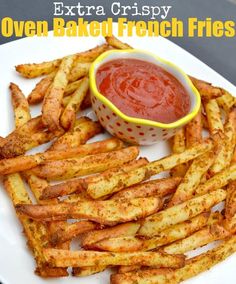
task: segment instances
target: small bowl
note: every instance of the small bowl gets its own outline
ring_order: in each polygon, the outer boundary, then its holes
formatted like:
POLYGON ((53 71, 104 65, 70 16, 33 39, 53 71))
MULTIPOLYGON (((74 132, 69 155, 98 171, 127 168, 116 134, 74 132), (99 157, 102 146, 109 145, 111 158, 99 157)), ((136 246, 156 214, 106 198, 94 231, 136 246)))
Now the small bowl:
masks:
POLYGON ((153 54, 146 51, 134 49, 128 50, 113 50, 105 52, 96 59, 91 66, 89 71, 92 108, 96 114, 101 124, 108 132, 124 141, 132 144, 149 145, 156 143, 161 140, 167 140, 175 134, 179 128, 181 128, 196 116, 200 108, 201 100, 198 92, 186 74, 178 67, 172 63, 160 58, 153 54), (172 123, 168 123, 168 124, 150 120, 127 116, 122 112, 109 100, 98 91, 96 83, 96 72, 100 66, 109 61, 122 58, 142 60, 153 63, 161 67, 178 79, 187 91, 190 97, 190 109, 189 113, 180 119, 172 123))

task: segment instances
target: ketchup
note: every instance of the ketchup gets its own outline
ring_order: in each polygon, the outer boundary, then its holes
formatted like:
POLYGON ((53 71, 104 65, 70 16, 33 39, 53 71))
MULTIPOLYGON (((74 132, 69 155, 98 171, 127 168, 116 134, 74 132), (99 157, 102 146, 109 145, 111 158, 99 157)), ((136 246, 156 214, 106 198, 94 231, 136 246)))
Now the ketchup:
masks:
POLYGON ((176 78, 161 67, 150 62, 134 59, 117 59, 108 62, 99 67, 96 74, 96 81, 99 92, 113 103, 120 111, 129 116, 133 117, 146 119, 164 123, 170 123, 176 121, 186 115, 190 109, 190 98, 187 92, 180 82, 176 78))

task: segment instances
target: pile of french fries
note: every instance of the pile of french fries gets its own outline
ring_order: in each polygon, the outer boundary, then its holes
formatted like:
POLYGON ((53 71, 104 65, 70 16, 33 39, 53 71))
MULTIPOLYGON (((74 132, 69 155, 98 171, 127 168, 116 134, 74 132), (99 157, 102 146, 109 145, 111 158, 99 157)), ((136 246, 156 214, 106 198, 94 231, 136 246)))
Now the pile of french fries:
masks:
POLYGON ((26 99, 19 87, 11 82, 10 87, 15 118, 15 130, 6 137, 0 139, 0 174, 3 178, 3 184, 11 199, 26 236, 28 245, 34 256, 36 264, 36 273, 42 277, 64 277, 69 275, 68 268, 72 268, 72 275, 80 277, 98 273, 109 267, 117 267, 117 272, 111 276, 111 283, 115 284, 178 283, 207 270, 236 251, 236 115, 235 98, 226 91, 203 81, 190 77, 202 97, 202 106, 197 116, 185 127, 179 130, 171 142, 172 154, 159 160, 151 161, 139 156, 139 147, 129 146, 114 137, 102 141, 87 143, 89 139, 102 132, 101 124, 79 114, 80 110, 90 106, 88 75, 89 66, 96 57, 111 48, 122 49, 132 48, 114 37, 108 37, 105 44, 84 52, 47 62, 36 64, 22 64, 15 68, 25 78, 44 76, 26 99), (219 244, 214 248, 192 258, 187 258, 186 253, 215 241, 219 244), (28 150, 50 141, 51 145, 45 152, 32 155, 24 155, 28 150), (29 105, 42 102, 42 115, 32 118, 29 105), (69 249, 73 239, 78 239, 81 248, 76 251, 69 249), (161 179, 153 176, 165 171, 169 173, 168 177, 161 179), (224 201, 222 212, 211 209, 224 201), (35 197, 33 201, 28 194, 29 188, 35 197))

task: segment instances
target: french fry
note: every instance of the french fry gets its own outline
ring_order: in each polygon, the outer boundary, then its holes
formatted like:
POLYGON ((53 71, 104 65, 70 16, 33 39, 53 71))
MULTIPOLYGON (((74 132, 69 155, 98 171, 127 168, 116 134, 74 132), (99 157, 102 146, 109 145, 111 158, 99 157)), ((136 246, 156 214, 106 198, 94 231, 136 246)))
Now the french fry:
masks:
POLYGON ((149 178, 151 176, 172 168, 179 164, 187 162, 208 151, 212 148, 213 144, 209 139, 203 143, 190 148, 183 152, 178 154, 174 154, 161 159, 150 163, 144 166, 137 169, 132 170, 127 173, 126 172, 119 174, 113 175, 109 180, 105 179, 101 179, 98 183, 98 181, 86 183, 86 181, 84 185, 88 193, 91 197, 95 199, 119 191, 124 188, 138 183, 149 178))
MULTIPOLYGON (((185 149, 186 144, 185 134, 185 129, 183 128, 179 129, 173 138, 172 148, 172 152, 175 153, 182 153, 185 149)), ((170 175, 174 177, 182 177, 185 175, 187 168, 187 164, 183 164, 185 163, 178 165, 171 169, 170 171, 170 175)))
POLYGON ((209 128, 209 127, 206 115, 202 113, 201 116, 202 128, 208 130, 209 128))
POLYGON ((53 72, 49 74, 38 82, 35 87, 31 92, 27 98, 29 104, 32 105, 37 104, 43 101, 43 99, 51 84, 52 83, 56 73, 56 71, 53 72))
POLYGON ((75 81, 70 83, 66 86, 64 94, 64 99, 68 96, 72 95, 78 88, 80 86, 81 82, 81 80, 77 80, 75 81))
POLYGON ((84 99, 89 87, 89 81, 87 77, 86 76, 83 80, 82 78, 78 88, 72 95, 71 99, 66 107, 63 112, 60 119, 61 125, 62 125, 64 129, 69 129, 74 125, 76 118, 76 114, 78 111, 83 100, 84 99))
POLYGON ((75 177, 87 175, 102 172, 113 167, 117 167, 135 159, 138 155, 139 151, 138 147, 132 146, 124 149, 112 151, 105 153, 100 153, 83 157, 64 159, 65 160, 49 161, 46 162, 42 165, 40 165, 30 170, 30 173, 34 174, 42 178, 45 178, 49 180, 58 180, 69 179, 75 177))
POLYGON ((164 247, 162 250, 166 253, 171 254, 182 254, 200 247, 210 243, 214 241, 223 239, 231 235, 230 234, 223 226, 222 226, 218 224, 212 224, 214 225, 207 226, 199 231, 194 233, 190 236, 186 238, 164 247))
POLYGON ((173 225, 186 221, 203 212, 208 211, 212 207, 222 201, 226 198, 226 193, 223 189, 219 189, 209 193, 189 200, 159 212, 145 219, 140 229, 139 230, 138 235, 143 236, 152 236, 156 235, 163 230, 173 225))
POLYGON ((191 77, 189 77, 195 87, 199 92, 203 101, 208 101, 214 99, 215 99, 222 96, 223 94, 221 88, 215 87, 213 86, 209 83, 195 78, 190 76, 191 77))
POLYGON ((92 245, 103 240, 107 238, 112 238, 126 236, 134 236, 137 232, 140 227, 140 224, 134 222, 130 222, 128 223, 122 224, 114 226, 114 227, 102 229, 100 230, 94 230, 87 233, 82 236, 81 241, 81 246, 86 249, 91 247, 91 245, 92 245))
POLYGON ((21 156, 9 159, 0 160, 0 175, 3 175, 11 173, 25 171, 33 168, 39 165, 44 164, 48 161, 48 162, 53 161, 66 159, 75 157, 79 158, 88 155, 107 152, 112 151, 116 149, 120 149, 123 145, 121 141, 115 138, 111 138, 106 140, 84 145, 74 148, 70 148, 66 151, 49 151, 42 153, 34 154, 36 155, 21 156))
POLYGON ((126 43, 124 43, 117 38, 113 35, 111 36, 109 36, 105 37, 106 42, 111 46, 114 48, 119 49, 134 49, 131 46, 126 43))
POLYGON ((181 203, 193 197, 193 193, 194 194, 196 189, 200 183, 202 177, 207 171, 213 163, 215 158, 214 155, 214 151, 210 151, 198 157, 194 160, 193 161, 188 170, 182 181, 177 188, 173 196, 168 204, 168 207, 170 207, 181 203))
POLYGON ((215 248, 195 257, 191 259, 187 260, 185 266, 179 269, 173 270, 167 270, 153 269, 145 270, 138 272, 123 274, 119 274, 119 278, 114 275, 113 274, 111 284, 130 284, 132 283, 153 284, 159 283, 158 284, 180 283, 180 282, 188 279, 208 270, 218 263, 224 260, 231 255, 236 251, 236 236, 234 235, 227 239, 215 248))
POLYGON ((29 121, 31 118, 29 107, 28 103, 24 95, 20 89, 16 84, 12 83, 11 82, 10 87, 11 93, 12 103, 14 110, 15 122, 16 128, 17 128, 22 125, 29 121))
POLYGON ((70 56, 65 58, 64 58, 61 63, 52 83, 48 91, 45 96, 43 101, 42 112, 42 120, 44 124, 44 125, 48 127, 50 131, 54 132, 59 130, 61 129, 59 121, 62 110, 62 101, 65 89, 68 83, 68 79, 69 73, 72 67, 75 56, 70 56))
POLYGON ((158 236, 145 240, 132 236, 128 236, 108 238, 92 244, 86 248, 94 250, 99 250, 115 252, 130 252, 139 250, 144 251, 152 250, 167 244, 183 238, 187 237, 193 233, 193 232, 197 231, 203 227, 211 221, 214 217, 207 213, 203 213, 195 217, 182 223, 175 225, 162 231, 158 233, 158 236))
POLYGON ((209 126, 209 130, 212 135, 218 132, 222 132, 224 131, 223 126, 223 124, 221 120, 221 115, 219 107, 217 103, 216 98, 205 103, 204 105, 207 117, 208 124, 209 126))
MULTIPOLYGON (((84 179, 79 179, 74 179, 68 181, 51 186, 45 189, 42 194, 41 199, 45 199, 57 197, 71 194, 75 192, 79 193, 84 192, 84 194, 86 193, 86 197, 87 199, 91 199, 91 197, 84 191, 83 187, 84 179)), ((134 160, 123 165, 122 167, 122 171, 129 171, 129 170, 137 168, 148 163, 147 159, 143 158, 139 158, 138 160, 134 160)), ((104 177, 109 178, 112 174, 117 172, 117 170, 121 170, 120 167, 116 167, 107 170, 98 176, 100 177, 104 177)), ((86 180, 90 181, 91 177, 86 177, 85 180, 86 180)), ((91 178, 94 180, 94 176, 91 178)))
POLYGON ((191 147, 197 144, 202 142, 202 130, 201 113, 201 109, 196 116, 186 125, 186 129, 185 133, 186 137, 186 148, 191 147))
POLYGON ((80 62, 78 63, 72 67, 71 71, 69 75, 69 82, 74 82, 84 77, 85 76, 87 76, 90 68, 91 64, 92 63, 88 62, 81 63, 80 62))
POLYGON ((66 150, 69 148, 77 147, 82 144, 85 144, 89 139, 102 132, 102 128, 100 124, 97 122, 92 121, 88 118, 87 117, 83 117, 78 119, 75 123, 73 130, 67 132, 56 140, 49 149, 50 150, 66 150))
POLYGON ((59 267, 65 267, 69 266, 76 267, 95 266, 116 265, 130 265, 141 264, 147 266, 152 266, 167 267, 178 268, 184 266, 185 259, 183 255, 175 255, 175 256, 164 254, 157 252, 145 252, 123 253, 111 253, 107 252, 85 251, 72 251, 52 249, 45 249, 44 254, 47 260, 52 266, 59 267))
POLYGON ((218 188, 224 187, 226 185, 230 182, 235 180, 236 178, 236 164, 232 164, 232 165, 219 173, 218 173, 208 180, 203 184, 199 186, 196 190, 196 195, 200 195, 205 194, 214 190, 218 188))
MULTIPOLYGON (((23 76, 27 78, 33 78, 38 77, 43 75, 47 75, 56 70, 60 65, 62 61, 65 57, 64 58, 56 59, 52 61, 40 63, 34 64, 36 63, 30 64, 21 64, 16 66, 16 71, 20 73, 23 76)), ((108 49, 108 45, 107 44, 103 44, 92 49, 79 53, 75 54, 76 56, 76 60, 74 64, 75 66, 79 63, 84 62, 90 62, 94 61, 97 57, 108 49)))
POLYGON ((107 225, 114 225, 118 223, 122 223, 138 219, 139 218, 143 218, 158 211, 162 205, 162 201, 158 198, 148 197, 150 198, 139 198, 127 201, 126 200, 122 200, 90 201, 80 202, 76 204, 65 203, 61 202, 60 204, 52 205, 27 205, 25 204, 17 206, 17 212, 32 218, 33 219, 43 221, 63 220, 72 219, 78 219, 82 218, 102 224, 107 225))
POLYGON ((67 241, 71 240, 79 235, 95 229, 96 227, 97 226, 93 223, 88 221, 79 221, 81 222, 76 222, 71 224, 67 223, 65 223, 65 226, 57 229, 57 230, 54 231, 50 238, 50 241, 54 246, 58 244, 63 243, 67 241))
POLYGON ((235 97, 234 97, 227 91, 223 89, 222 90, 223 95, 221 97, 217 98, 217 102, 219 106, 223 108, 226 113, 228 113, 235 104, 236 102, 235 97))
POLYGON ((26 123, 19 127, 11 133, 4 139, 4 143, 2 146, 0 150, 0 155, 5 158, 10 158, 19 155, 23 154, 28 150, 34 147, 35 145, 38 146, 38 141, 32 140, 32 136, 34 133, 42 131, 44 127, 42 123, 41 117, 37 117, 30 120, 26 123))
POLYGON ((130 187, 126 189, 124 189, 118 192, 111 197, 111 199, 122 199, 120 198, 129 199, 143 197, 147 197, 154 196, 163 197, 169 194, 174 193, 177 187, 181 181, 181 177, 172 177, 174 178, 169 178, 159 179, 153 180, 136 185, 130 187))
POLYGON ((225 206, 225 216, 224 227, 228 229, 231 233, 235 233, 236 231, 236 182, 234 181, 230 183, 227 188, 227 194, 225 206))

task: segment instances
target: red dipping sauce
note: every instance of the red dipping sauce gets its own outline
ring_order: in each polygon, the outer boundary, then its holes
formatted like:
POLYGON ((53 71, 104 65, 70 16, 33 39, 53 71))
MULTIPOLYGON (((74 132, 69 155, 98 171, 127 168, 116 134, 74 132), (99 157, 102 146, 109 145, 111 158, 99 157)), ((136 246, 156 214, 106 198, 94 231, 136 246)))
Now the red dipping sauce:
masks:
POLYGON ((147 119, 164 123, 171 123, 185 116, 190 111, 190 98, 187 92, 180 82, 172 75, 163 69, 163 68, 149 62, 135 59, 117 59, 108 62, 99 67, 96 74, 96 81, 99 92, 113 103, 120 111, 129 116, 139 118, 147 119))

